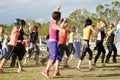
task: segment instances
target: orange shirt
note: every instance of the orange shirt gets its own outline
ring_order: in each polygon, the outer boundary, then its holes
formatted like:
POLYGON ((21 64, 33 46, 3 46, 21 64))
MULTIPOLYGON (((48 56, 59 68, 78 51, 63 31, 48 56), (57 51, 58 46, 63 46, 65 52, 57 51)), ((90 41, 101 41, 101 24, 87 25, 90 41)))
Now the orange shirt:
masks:
POLYGON ((18 37, 20 34, 20 33, 17 28, 18 27, 14 27, 11 33, 10 40, 8 44, 9 45, 11 45, 16 46, 18 38, 18 37))
POLYGON ((59 32, 59 39, 58 44, 66 44, 67 38, 67 32, 63 33, 64 32, 59 32))

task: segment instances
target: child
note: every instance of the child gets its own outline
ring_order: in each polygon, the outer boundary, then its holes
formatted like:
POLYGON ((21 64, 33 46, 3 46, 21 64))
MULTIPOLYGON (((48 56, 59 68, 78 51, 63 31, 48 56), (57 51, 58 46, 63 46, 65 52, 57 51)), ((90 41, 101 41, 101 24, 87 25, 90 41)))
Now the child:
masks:
POLYGON ((0 59, 1 60, 6 56, 8 48, 7 47, 9 39, 8 34, 7 36, 5 33, 3 42, 2 47, 2 57, 0 59))
POLYGON ((58 31, 65 32, 65 30, 61 28, 58 24, 58 20, 59 21, 61 17, 61 13, 59 11, 55 11, 52 13, 52 18, 54 19, 50 22, 49 33, 49 37, 48 46, 50 54, 49 58, 48 63, 45 70, 42 72, 42 76, 43 75, 47 78, 49 79, 49 71, 52 64, 56 63, 55 69, 54 76, 59 76, 60 75, 59 71, 59 67, 62 57, 60 52, 59 51, 58 44, 57 44, 59 36, 58 38, 58 31))

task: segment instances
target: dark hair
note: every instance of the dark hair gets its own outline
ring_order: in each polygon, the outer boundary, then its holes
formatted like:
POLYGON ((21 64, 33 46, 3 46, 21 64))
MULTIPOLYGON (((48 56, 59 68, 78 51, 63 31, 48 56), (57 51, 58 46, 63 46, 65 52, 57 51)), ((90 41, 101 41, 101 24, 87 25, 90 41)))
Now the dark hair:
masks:
POLYGON ((23 26, 27 23, 22 19, 21 19, 19 23, 20 24, 23 26))
POLYGON ((90 19, 86 19, 85 26, 85 27, 92 24, 92 20, 90 19))
POLYGON ((73 32, 75 32, 76 28, 74 27, 72 27, 71 30, 73 32))
POLYGON ((112 27, 113 29, 114 25, 113 23, 109 25, 112 25, 109 27, 112 27))
POLYGON ((60 22, 62 23, 64 20, 64 18, 62 18, 60 22))
POLYGON ((52 14, 52 18, 55 20, 59 20, 61 17, 61 13, 57 11, 54 11, 52 14))

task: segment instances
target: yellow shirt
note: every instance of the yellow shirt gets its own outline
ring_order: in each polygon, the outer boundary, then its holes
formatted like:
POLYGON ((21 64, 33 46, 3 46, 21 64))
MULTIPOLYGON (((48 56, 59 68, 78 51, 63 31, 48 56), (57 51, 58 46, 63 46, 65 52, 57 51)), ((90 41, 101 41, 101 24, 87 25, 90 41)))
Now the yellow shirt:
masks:
POLYGON ((92 30, 89 28, 84 28, 83 31, 83 35, 82 39, 86 40, 90 40, 91 34, 92 34, 92 30))
POLYGON ((74 41, 74 32, 71 32, 69 36, 69 43, 73 43, 74 41))

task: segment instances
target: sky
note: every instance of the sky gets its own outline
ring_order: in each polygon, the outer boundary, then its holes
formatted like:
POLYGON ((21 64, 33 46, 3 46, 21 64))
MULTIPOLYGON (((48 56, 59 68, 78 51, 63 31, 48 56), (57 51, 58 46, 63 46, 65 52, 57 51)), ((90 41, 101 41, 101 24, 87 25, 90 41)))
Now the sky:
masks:
MULTIPOLYGON (((62 17, 68 17, 70 13, 76 10, 77 9, 86 9, 91 12, 95 12, 96 8, 99 4, 109 4, 113 1, 115 0, 2 0, 0 3, 0 24, 8 24, 8 25, 12 24, 15 18, 20 18, 25 20, 30 19, 32 19, 36 21, 37 22, 43 22, 50 21, 51 19, 51 13, 56 10, 55 9, 57 5, 61 6, 62 17)), ((120 0, 116 0, 118 1, 120 0)))

